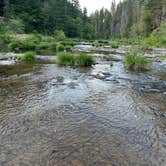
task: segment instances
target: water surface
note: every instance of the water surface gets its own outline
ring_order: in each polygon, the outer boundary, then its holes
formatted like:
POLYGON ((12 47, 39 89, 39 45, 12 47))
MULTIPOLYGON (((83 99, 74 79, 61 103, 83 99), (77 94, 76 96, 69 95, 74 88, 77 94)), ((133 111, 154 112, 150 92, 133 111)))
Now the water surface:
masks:
POLYGON ((139 73, 129 72, 125 70, 122 61, 113 62, 113 67, 111 67, 109 62, 99 59, 99 63, 91 69, 86 69, 66 67, 60 67, 55 64, 37 62, 28 64, 23 63, 10 66, 0 66, 0 165, 5 166, 54 166, 52 165, 61 166, 95 166, 131 166, 135 165, 144 166, 166 166, 166 90, 165 71, 161 65, 161 71, 157 67, 146 73, 139 73))

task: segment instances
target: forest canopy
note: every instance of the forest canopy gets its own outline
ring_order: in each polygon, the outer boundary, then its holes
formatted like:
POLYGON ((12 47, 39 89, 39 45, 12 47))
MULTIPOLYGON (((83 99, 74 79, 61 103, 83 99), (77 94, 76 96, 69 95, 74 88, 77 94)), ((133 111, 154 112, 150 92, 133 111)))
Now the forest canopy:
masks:
POLYGON ((166 21, 166 4, 165 0, 125 0, 117 4, 113 0, 110 10, 106 9, 102 9, 88 16, 86 8, 82 10, 78 0, 14 0, 0 0, 0 16, 4 18, 5 24, 12 21, 12 25, 19 25, 21 30, 16 28, 17 32, 20 33, 24 31, 24 33, 31 33, 36 32, 49 35, 54 33, 57 30, 62 30, 67 37, 72 37, 83 38, 87 39, 102 38, 107 39, 113 37, 124 37, 149 36, 153 30, 157 29, 161 24, 161 23, 166 21))

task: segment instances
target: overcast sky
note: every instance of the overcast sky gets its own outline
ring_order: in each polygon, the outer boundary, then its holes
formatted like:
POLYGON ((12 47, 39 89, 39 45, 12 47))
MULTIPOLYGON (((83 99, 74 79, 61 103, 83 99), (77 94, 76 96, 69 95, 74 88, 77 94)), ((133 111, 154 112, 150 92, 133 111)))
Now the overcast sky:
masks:
MULTIPOLYGON (((112 0, 79 0, 80 2, 80 4, 82 8, 85 7, 87 8, 88 12, 88 13, 92 13, 93 12, 97 9, 101 9, 102 7, 110 9, 111 4, 112 0)), ((120 0, 115 0, 117 4, 120 0)))

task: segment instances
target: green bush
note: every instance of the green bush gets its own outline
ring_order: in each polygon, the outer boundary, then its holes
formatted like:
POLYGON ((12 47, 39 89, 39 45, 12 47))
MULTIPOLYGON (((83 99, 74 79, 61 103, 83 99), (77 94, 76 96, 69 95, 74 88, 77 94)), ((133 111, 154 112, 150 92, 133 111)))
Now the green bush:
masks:
POLYGON ((9 35, 5 34, 1 35, 3 34, 0 34, 0 43, 1 45, 8 44, 12 41, 12 37, 9 35))
POLYGON ((112 42, 111 47, 117 49, 115 48, 119 48, 119 45, 117 43, 113 43, 112 42))
MULTIPOLYGON (((57 45, 57 43, 53 42, 52 43, 48 43, 44 42, 46 43, 41 43, 36 46, 36 51, 38 54, 47 55, 54 55, 57 49, 57 45)), ((63 51, 64 47, 62 50, 61 46, 59 49, 58 47, 59 50, 63 51)))
POLYGON ((36 53, 40 55, 55 55, 57 53, 51 50, 36 50, 36 53))
POLYGON ((9 46, 10 50, 15 52, 19 52, 21 47, 22 47, 22 43, 19 41, 14 41, 10 43, 9 46))
POLYGON ((95 64, 94 58, 90 55, 84 53, 80 53, 82 54, 75 56, 75 65, 78 66, 83 66, 81 67, 85 66, 83 67, 93 66, 91 65, 95 64))
POLYGON ((14 41, 9 44, 9 47, 11 51, 18 52, 31 51, 35 50, 36 44, 32 42, 28 41, 24 40, 26 41, 14 41))
POLYGON ((46 42, 50 43, 51 42, 55 42, 55 38, 51 36, 42 36, 41 40, 42 42, 46 42))
POLYGON ((109 44, 109 41, 105 40, 99 40, 98 43, 103 44, 109 44))
POLYGON ((54 37, 57 41, 61 41, 65 39, 66 38, 65 33, 61 30, 55 30, 54 33, 54 37))
POLYGON ((57 62, 59 65, 70 66, 76 66, 85 67, 92 66, 95 62, 95 61, 92 56, 84 53, 82 53, 79 55, 74 55, 70 53, 60 52, 62 53, 58 53, 57 58, 57 62))
POLYGON ((28 53, 27 51, 21 59, 27 61, 31 61, 35 60, 35 57, 36 53, 32 51, 28 51, 28 53))
POLYGON ((68 52, 72 51, 72 46, 68 45, 66 47, 65 45, 65 50, 68 52))
POLYGON ((63 44, 61 45, 68 46, 66 45, 70 46, 74 46, 76 44, 72 41, 63 41, 59 43, 63 44))
POLYGON ((49 49, 50 45, 47 43, 41 43, 37 45, 36 48, 37 50, 48 49, 49 49))
POLYGON ((17 19, 10 19, 9 23, 8 21, 8 26, 10 31, 17 34, 21 34, 24 33, 25 26, 24 25, 22 21, 23 20, 17 19))
POLYGON ((147 66, 149 63, 149 62, 146 58, 142 56, 137 52, 130 52, 132 53, 127 53, 126 57, 125 58, 125 65, 127 69, 135 71, 140 71, 145 70, 147 66))
POLYGON ((73 66, 74 64, 74 55, 73 55, 70 53, 60 52, 62 53, 58 53, 57 58, 57 63, 60 65, 69 66, 73 66))
POLYGON ((166 46, 166 22, 164 23, 162 23, 160 27, 153 31, 151 35, 147 38, 144 40, 143 45, 154 46, 158 47, 161 46, 166 46))
POLYGON ((56 48, 56 51, 59 52, 66 50, 65 49, 64 45, 60 44, 58 44, 56 48))
POLYGON ((55 51, 57 50, 57 43, 56 42, 52 42, 52 44, 51 42, 49 46, 50 50, 55 51))
POLYGON ((9 47, 9 43, 13 40, 13 37, 11 35, 5 34, 0 34, 0 51, 5 52, 9 52, 10 51, 9 47))
POLYGON ((26 41, 22 42, 22 46, 21 50, 26 51, 28 51, 35 50, 36 46, 37 45, 33 42, 24 40, 26 41))

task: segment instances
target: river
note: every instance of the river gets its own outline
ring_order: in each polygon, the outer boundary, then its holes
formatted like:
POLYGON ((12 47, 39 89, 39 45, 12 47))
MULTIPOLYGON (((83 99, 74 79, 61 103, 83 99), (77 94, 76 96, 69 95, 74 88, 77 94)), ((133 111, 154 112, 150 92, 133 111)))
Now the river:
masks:
POLYGON ((166 166, 166 88, 165 65, 155 62, 153 69, 149 71, 141 73, 126 71, 122 61, 113 61, 113 66, 100 55, 97 59, 98 63, 91 68, 82 68, 62 67, 50 62, 18 63, 14 65, 5 66, 0 66, 0 166, 100 166, 166 166))

